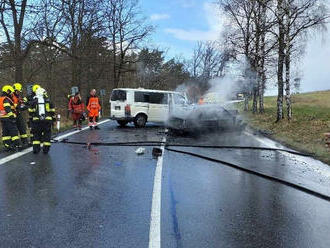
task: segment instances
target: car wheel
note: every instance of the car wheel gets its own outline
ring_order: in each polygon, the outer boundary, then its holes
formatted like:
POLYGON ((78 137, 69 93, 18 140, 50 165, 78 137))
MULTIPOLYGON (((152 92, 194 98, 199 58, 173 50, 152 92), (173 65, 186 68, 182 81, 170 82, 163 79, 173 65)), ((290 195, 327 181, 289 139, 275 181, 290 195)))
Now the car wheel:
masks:
POLYGON ((140 115, 137 115, 134 121, 134 123, 135 127, 140 128, 145 127, 147 120, 147 119, 146 115, 142 114, 138 114, 140 115))
POLYGON ((118 120, 117 122, 121 127, 125 127, 128 123, 127 121, 118 120))

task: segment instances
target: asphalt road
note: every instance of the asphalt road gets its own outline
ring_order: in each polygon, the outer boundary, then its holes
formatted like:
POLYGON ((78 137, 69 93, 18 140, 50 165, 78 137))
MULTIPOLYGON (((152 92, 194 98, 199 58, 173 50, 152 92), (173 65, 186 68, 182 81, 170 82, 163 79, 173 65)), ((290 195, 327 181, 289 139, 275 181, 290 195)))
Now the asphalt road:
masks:
MULTIPOLYGON (((330 202, 288 186, 210 161, 165 150, 163 156, 157 159, 152 157, 152 147, 146 147, 145 153, 139 156, 134 152, 138 147, 92 146, 90 150, 84 145, 54 143, 48 155, 28 153, 6 162, 4 158, 9 154, 0 154, 0 238, 0 247, 38 247, 42 248, 57 247, 215 247, 330 247, 330 202)), ((330 167, 318 161, 284 152, 253 150, 174 147, 174 148, 230 162, 272 176, 289 181, 330 196, 330 167)), ((166 135, 162 126, 150 125, 143 129, 135 129, 134 127, 120 128, 112 121, 101 125, 101 130, 86 130, 67 137, 71 141, 86 143, 101 142, 162 141, 165 137, 168 144, 233 145, 267 147, 275 147, 279 145, 265 138, 248 133, 210 133, 197 136, 176 136, 166 135)))

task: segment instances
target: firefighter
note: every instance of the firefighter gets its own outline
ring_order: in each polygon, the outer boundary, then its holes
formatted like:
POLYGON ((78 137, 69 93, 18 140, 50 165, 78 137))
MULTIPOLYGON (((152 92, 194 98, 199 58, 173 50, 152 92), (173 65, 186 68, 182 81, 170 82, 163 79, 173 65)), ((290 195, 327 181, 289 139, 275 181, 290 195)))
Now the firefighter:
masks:
POLYGON ((33 152, 36 154, 40 152, 41 148, 40 147, 42 142, 43 146, 43 153, 46 154, 48 153, 51 145, 51 132, 52 124, 56 121, 54 105, 51 102, 45 90, 39 86, 40 87, 34 87, 33 91, 35 95, 30 103, 29 110, 30 117, 31 121, 31 125, 33 136, 33 152))
POLYGON ((79 92, 77 92, 73 98, 69 103, 68 110, 72 113, 73 127, 79 129, 77 130, 81 130, 82 121, 84 120, 84 112, 85 106, 83 102, 81 100, 81 96, 79 92))
POLYGON ((90 91, 90 95, 87 99, 86 104, 87 107, 89 120, 88 125, 92 131, 93 128, 98 129, 100 128, 97 125, 98 120, 99 116, 99 111, 101 110, 101 106, 99 102, 99 98, 96 95, 96 91, 97 90, 93 89, 90 91))
POLYGON ((14 91, 12 94, 12 99, 15 106, 17 118, 16 117, 16 122, 17 126, 23 146, 29 145, 28 144, 28 137, 27 132, 26 125, 22 112, 23 111, 27 109, 27 99, 22 96, 22 85, 19 83, 15 83, 13 86, 14 91))
POLYGON ((28 101, 27 103, 29 107, 29 108, 28 107, 29 114, 28 127, 30 131, 30 142, 33 143, 33 139, 32 124, 32 113, 29 111, 33 111, 33 110, 30 106, 33 104, 34 98, 36 94, 37 89, 41 87, 41 86, 37 84, 33 84, 32 86, 32 90, 30 90, 30 92, 27 97, 28 101))
POLYGON ((18 150, 19 142, 18 129, 17 131, 16 120, 15 107, 13 102, 11 98, 11 94, 15 91, 14 90, 11 85, 5 85, 2 89, 2 95, 0 98, 0 118, 2 126, 2 140, 6 151, 16 151, 18 150))

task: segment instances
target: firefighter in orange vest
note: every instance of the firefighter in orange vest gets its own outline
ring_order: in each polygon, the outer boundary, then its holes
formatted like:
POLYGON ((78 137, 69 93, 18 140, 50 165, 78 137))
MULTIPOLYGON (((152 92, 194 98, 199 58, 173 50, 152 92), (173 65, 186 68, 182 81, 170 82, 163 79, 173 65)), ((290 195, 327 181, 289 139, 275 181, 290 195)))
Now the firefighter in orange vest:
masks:
POLYGON ((18 132, 16 124, 16 118, 15 107, 13 102, 11 98, 11 94, 15 91, 14 90, 11 85, 5 85, 2 89, 2 94, 0 98, 0 118, 2 126, 2 140, 6 151, 17 151, 19 146, 19 139, 18 132))
POLYGON ((13 86, 14 91, 12 94, 12 99, 16 109, 16 116, 17 114, 16 122, 18 130, 20 135, 21 141, 24 146, 28 145, 28 138, 25 120, 21 112, 27 109, 27 100, 26 98, 22 96, 22 85, 19 83, 15 83, 13 86))
POLYGON ((93 89, 90 91, 90 95, 87 99, 86 104, 87 107, 89 120, 88 125, 92 131, 93 128, 98 129, 100 128, 97 125, 99 114, 100 109, 101 111, 101 106, 99 102, 99 99, 96 95, 96 91, 97 90, 93 89))

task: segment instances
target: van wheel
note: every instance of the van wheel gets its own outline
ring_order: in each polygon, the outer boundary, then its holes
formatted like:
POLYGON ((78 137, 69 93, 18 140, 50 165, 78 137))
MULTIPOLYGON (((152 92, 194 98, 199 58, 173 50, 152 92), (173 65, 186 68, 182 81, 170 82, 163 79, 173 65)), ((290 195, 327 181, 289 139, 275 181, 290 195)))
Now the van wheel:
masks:
POLYGON ((147 117, 144 115, 142 114, 140 114, 136 116, 134 122, 135 127, 140 128, 145 127, 147 121, 147 117))
POLYGON ((125 127, 128 123, 127 121, 119 120, 117 122, 121 127, 125 127))

